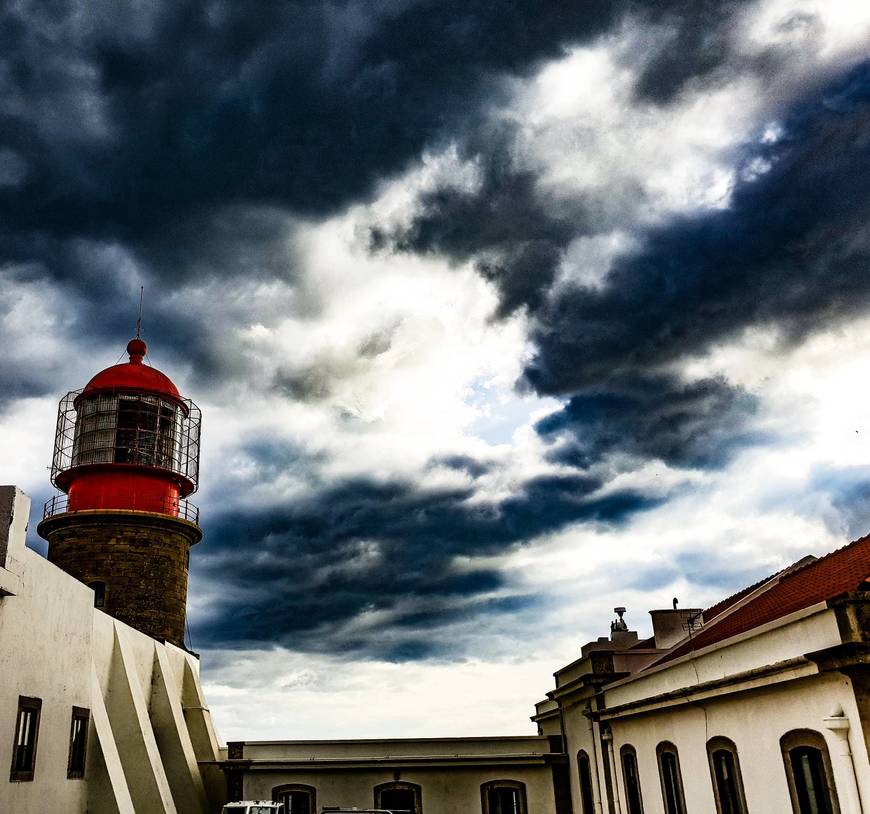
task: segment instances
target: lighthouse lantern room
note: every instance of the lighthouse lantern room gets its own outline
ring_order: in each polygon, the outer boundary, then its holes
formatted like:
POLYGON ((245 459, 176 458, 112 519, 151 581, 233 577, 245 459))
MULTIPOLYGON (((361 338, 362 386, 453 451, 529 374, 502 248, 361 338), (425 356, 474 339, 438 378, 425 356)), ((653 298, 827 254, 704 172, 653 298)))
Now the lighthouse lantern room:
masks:
POLYGON ((197 521, 197 509, 184 498, 197 490, 201 412, 191 400, 182 398, 172 381, 161 372, 142 363, 147 349, 144 341, 137 338, 128 343, 129 362, 112 366, 95 375, 82 390, 69 392, 60 402, 52 465, 52 482, 65 494, 57 497, 46 506, 46 514, 93 509, 123 509, 155 512, 197 521))

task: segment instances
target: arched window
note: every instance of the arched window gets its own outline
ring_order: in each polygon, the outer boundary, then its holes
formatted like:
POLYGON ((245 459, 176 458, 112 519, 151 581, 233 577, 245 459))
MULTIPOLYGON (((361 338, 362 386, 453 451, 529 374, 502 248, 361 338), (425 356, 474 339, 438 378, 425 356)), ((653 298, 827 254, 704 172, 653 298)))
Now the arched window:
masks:
POLYGON ((583 750, 578 752, 577 758, 579 782, 581 805, 582 809, 581 814, 594 814, 594 801, 591 774, 590 760, 588 754, 583 750))
POLYGON ((637 764, 636 752, 633 746, 624 744, 620 752, 627 810, 628 814, 643 814, 642 799, 637 764))
POLYGON ((680 769, 679 758, 676 746, 669 742, 662 742, 657 747, 657 753, 660 777, 664 806, 666 814, 686 814, 686 808, 680 769))
POLYGON ((839 807, 830 759, 824 738, 820 733, 809 730, 794 730, 783 736, 780 741, 793 807, 795 814, 839 814, 839 807))
POLYGON ((718 814, 743 814, 747 812, 738 756, 736 747, 732 741, 723 737, 716 737, 707 742, 707 748, 711 777, 718 814))
POLYGON ((316 814, 316 788, 307 785, 297 784, 287 784, 273 788, 272 801, 283 803, 284 807, 284 814, 316 814))
POLYGON ((505 780, 496 780, 481 785, 482 807, 483 814, 528 814, 525 785, 519 781, 505 780))
POLYGON ((422 794, 420 785, 406 782, 396 781, 378 785, 374 789, 374 807, 378 809, 384 809, 401 814, 422 814, 422 794))

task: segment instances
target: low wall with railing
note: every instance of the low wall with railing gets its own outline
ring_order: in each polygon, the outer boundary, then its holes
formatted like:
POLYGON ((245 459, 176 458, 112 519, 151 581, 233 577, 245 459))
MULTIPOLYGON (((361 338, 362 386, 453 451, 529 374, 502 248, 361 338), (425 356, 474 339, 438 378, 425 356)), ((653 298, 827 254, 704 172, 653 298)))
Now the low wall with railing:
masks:
MULTIPOLYGON (((152 512, 180 518, 199 525, 200 509, 189 500, 177 498, 156 498, 152 496, 138 496, 134 494, 125 493, 103 495, 99 505, 89 505, 87 511, 100 510, 122 510, 152 512)), ((69 507, 69 496, 65 494, 58 494, 45 503, 43 511, 43 520, 53 516, 78 511, 69 507)))

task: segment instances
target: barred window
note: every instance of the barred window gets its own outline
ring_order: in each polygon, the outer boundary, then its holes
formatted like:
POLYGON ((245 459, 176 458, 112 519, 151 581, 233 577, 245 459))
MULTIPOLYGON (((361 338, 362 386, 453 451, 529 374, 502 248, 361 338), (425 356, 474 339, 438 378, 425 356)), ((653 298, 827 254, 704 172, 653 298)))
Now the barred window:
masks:
POLYGON ((588 755, 583 749, 577 754, 578 774, 582 810, 582 814, 594 814, 594 803, 590 764, 590 760, 588 755))
POLYGON ((19 696, 18 709, 15 728, 10 781, 15 782, 33 781, 35 772, 38 735, 40 721, 42 701, 38 698, 19 696))
POLYGON ((300 784, 288 784, 273 788, 273 800, 284 805, 284 814, 316 814, 316 791, 314 787, 300 784))
POLYGON ((677 749, 672 743, 664 742, 658 745, 657 752, 663 800, 666 814, 686 814, 686 808, 677 749))
POLYGON ((643 814, 642 799, 637 764, 636 751, 632 745, 624 745, 620 751, 625 792, 628 814, 643 814))
POLYGON ((708 756, 710 765, 711 777, 718 814, 746 814, 746 806, 738 756, 736 747, 732 741, 723 737, 717 737, 710 740, 707 745, 708 756))
POLYGON ((784 735, 780 741, 792 802, 793 811, 797 814, 839 814, 839 806, 828 751, 824 738, 820 733, 809 730, 795 730, 784 735))
POLYGON ((483 814, 527 814, 527 806, 525 785, 521 782, 509 780, 500 780, 484 784, 481 788, 482 794, 482 808, 483 814))
POLYGON ((86 759, 87 741, 90 712, 87 708, 73 707, 72 713, 67 778, 84 778, 86 759))

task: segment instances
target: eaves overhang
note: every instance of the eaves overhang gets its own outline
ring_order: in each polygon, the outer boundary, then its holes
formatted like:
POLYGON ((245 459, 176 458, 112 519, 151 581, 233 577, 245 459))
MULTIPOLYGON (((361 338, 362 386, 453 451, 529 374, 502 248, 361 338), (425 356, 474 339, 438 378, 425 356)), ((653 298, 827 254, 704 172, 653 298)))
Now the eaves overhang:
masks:
POLYGON ((302 771, 349 771, 381 766, 400 767, 412 766, 422 768, 453 768, 458 766, 495 768, 517 766, 547 766, 565 761, 565 755, 557 753, 533 753, 529 754, 428 756, 418 755, 381 757, 293 758, 233 759, 216 762, 224 770, 242 770, 256 772, 302 771))

